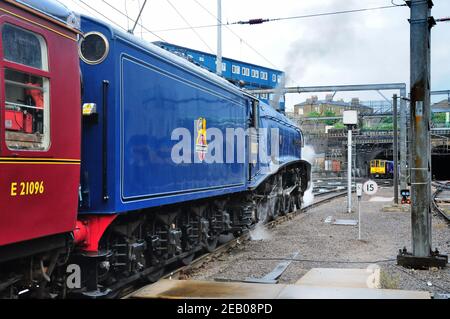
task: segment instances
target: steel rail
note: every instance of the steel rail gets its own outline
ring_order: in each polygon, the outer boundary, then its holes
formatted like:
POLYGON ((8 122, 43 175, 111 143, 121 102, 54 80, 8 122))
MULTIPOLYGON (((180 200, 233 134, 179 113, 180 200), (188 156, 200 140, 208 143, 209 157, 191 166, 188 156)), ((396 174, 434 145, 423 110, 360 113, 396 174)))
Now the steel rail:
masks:
POLYGON ((450 182, 445 183, 437 182, 432 182, 433 186, 437 188, 435 192, 433 193, 432 198, 432 203, 434 210, 440 214, 449 224, 450 222, 450 215, 440 208, 438 203, 437 202, 438 198, 439 197, 437 196, 445 190, 450 190, 450 182))

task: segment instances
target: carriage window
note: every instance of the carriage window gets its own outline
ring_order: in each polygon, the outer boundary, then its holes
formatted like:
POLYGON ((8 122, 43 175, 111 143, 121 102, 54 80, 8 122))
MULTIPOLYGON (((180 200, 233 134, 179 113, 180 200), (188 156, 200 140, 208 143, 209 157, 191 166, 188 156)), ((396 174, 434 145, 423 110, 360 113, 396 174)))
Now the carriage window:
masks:
POLYGON ((42 151, 48 149, 50 136, 49 131, 49 82, 46 78, 12 70, 10 69, 5 69, 5 117, 6 143, 9 149, 14 150, 27 150, 42 151))
POLYGON ((50 142, 49 119, 49 79, 42 75, 44 70, 46 74, 48 70, 47 45, 43 37, 35 33, 6 23, 2 29, 2 41, 4 61, 12 62, 4 70, 5 107, 3 117, 5 128, 5 141, 8 148, 12 150, 44 151, 48 149, 50 142), (23 71, 15 70, 14 64, 21 64, 23 71), (40 75, 34 74, 33 69, 41 69, 40 75))
POLYGON ((43 70, 48 70, 47 56, 45 40, 39 35, 11 25, 5 24, 2 31, 2 36, 4 55, 4 59, 8 61, 43 70))

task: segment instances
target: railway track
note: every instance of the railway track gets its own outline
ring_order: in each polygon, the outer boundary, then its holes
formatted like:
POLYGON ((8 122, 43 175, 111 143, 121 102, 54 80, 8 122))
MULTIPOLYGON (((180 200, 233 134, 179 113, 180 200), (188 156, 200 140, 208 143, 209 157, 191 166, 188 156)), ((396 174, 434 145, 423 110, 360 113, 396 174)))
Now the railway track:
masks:
MULTIPOLYGON (((236 247, 251 239, 250 231, 246 231, 242 235, 223 244, 212 252, 204 254, 192 261, 189 265, 178 268, 168 272, 160 278, 162 279, 172 279, 176 280, 188 278, 192 271, 201 267, 208 262, 236 247)), ((335 189, 337 190, 323 193, 314 194, 316 199, 313 203, 296 211, 283 216, 280 216, 266 224, 264 226, 269 229, 291 220, 300 214, 306 212, 311 209, 331 201, 337 198, 343 197, 347 194, 347 190, 335 189)), ((121 298, 126 299, 131 297, 136 290, 142 288, 142 286, 135 286, 128 289, 121 294, 121 298)))
MULTIPOLYGON (((343 190, 347 188, 347 178, 317 178, 314 184, 314 192, 317 193, 316 196, 321 196, 322 192, 323 193, 335 192, 337 187, 343 190)), ((393 187, 393 179, 372 179, 381 187, 393 187)), ((363 183, 369 179, 367 178, 354 178, 353 181, 353 185, 356 183, 363 183)))
POLYGON ((432 201, 434 209, 441 216, 450 224, 450 182, 435 181, 432 184, 436 189, 432 196, 432 201))

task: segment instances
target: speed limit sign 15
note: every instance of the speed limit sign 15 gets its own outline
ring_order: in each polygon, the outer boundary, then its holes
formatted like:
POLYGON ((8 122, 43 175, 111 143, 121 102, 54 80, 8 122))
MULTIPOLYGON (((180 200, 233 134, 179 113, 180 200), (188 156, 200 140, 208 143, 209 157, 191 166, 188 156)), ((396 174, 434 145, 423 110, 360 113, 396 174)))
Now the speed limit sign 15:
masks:
POLYGON ((364 193, 370 196, 376 194, 378 190, 378 186, 376 182, 371 180, 370 180, 365 183, 364 183, 363 187, 364 193))

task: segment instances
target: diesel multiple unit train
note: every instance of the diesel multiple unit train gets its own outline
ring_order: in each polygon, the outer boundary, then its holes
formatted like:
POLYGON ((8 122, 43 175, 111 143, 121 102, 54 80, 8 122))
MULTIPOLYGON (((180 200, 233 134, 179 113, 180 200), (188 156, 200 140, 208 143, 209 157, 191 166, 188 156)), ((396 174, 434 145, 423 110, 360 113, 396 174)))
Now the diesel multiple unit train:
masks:
POLYGON ((376 159, 370 162, 370 169, 369 176, 372 178, 393 178, 394 170, 394 161, 376 159))
POLYGON ((2 135, 0 149, 0 298, 35 297, 43 298, 94 297, 111 296, 125 285, 137 280, 155 281, 168 265, 190 262, 195 254, 213 250, 225 235, 238 234, 256 224, 301 207, 303 195, 310 183, 310 165, 301 158, 303 138, 301 131, 287 118, 225 80, 158 47, 89 17, 78 17, 55 0, 1 0, 0 5, 0 130, 2 135))

